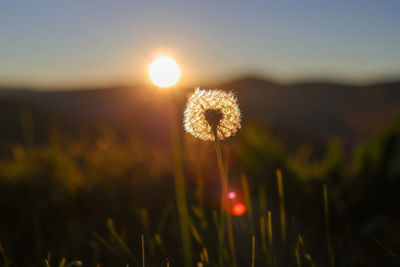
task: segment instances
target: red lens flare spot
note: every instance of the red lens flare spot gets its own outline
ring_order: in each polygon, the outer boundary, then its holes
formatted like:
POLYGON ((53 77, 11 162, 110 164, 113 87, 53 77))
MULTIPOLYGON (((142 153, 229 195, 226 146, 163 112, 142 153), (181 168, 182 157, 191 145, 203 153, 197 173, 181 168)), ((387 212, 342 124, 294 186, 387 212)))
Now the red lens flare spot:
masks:
POLYGON ((231 199, 235 199, 237 195, 236 194, 236 193, 232 191, 233 192, 229 192, 228 194, 228 198, 231 199))
POLYGON ((232 213, 236 216, 241 216, 246 212, 246 208, 247 209, 245 204, 241 203, 236 203, 232 208, 232 213))

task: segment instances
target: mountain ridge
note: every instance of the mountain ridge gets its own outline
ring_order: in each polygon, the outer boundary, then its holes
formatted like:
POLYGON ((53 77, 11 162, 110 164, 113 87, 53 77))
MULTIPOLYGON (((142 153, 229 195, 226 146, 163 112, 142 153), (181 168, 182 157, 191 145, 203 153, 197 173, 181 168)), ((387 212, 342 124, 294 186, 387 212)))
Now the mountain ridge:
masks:
MULTIPOLYGON (((368 85, 346 85, 320 81, 316 82, 304 82, 289 84, 283 84, 251 76, 226 82, 216 87, 234 91, 238 97, 243 116, 244 123, 255 121, 260 124, 289 130, 307 136, 326 139, 337 136, 354 140, 370 136, 375 133, 384 126, 400 116, 400 81, 393 81, 368 85)), ((158 118, 165 116, 165 100, 162 93, 150 88, 138 86, 134 87, 114 86, 100 89, 86 88, 79 90, 48 91, 30 90, 24 87, 19 90, 0 88, 0 123, 18 128, 17 124, 21 113, 28 110, 34 114, 39 114, 35 120, 44 121, 42 125, 49 125, 52 117, 64 119, 72 122, 76 121, 89 125, 93 125, 104 122, 118 128, 125 128, 132 124, 146 132, 151 132, 151 127, 165 127, 165 123, 158 118)), ((193 89, 186 88, 178 92, 178 109, 183 110, 184 99, 193 89)), ((19 131, 14 129, 13 131, 0 133, 3 137, 19 131)))

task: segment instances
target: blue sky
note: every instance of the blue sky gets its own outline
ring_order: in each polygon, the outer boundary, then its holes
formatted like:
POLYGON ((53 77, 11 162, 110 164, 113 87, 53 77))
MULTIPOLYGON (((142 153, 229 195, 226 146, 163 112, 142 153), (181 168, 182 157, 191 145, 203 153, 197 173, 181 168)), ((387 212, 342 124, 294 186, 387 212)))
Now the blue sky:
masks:
POLYGON ((146 74, 148 63, 159 53, 168 54, 175 58, 182 67, 182 85, 197 85, 208 84, 248 74, 260 75, 286 82, 308 79, 326 79, 358 83, 400 77, 400 0, 330 0, 196 1, 170 0, 166 1, 90 0, 0 0, 0 83, 7 83, 43 86, 98 85, 120 83, 135 84, 149 81, 146 74))

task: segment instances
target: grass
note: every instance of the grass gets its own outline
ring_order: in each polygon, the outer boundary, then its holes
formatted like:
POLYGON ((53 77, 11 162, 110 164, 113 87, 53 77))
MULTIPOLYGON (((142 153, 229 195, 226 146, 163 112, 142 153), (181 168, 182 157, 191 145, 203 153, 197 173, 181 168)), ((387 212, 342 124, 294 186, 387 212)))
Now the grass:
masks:
POLYGON ((253 213, 253 207, 250 195, 251 196, 249 188, 247 176, 243 174, 242 173, 241 180, 241 191, 243 192, 244 198, 244 203, 246 204, 247 210, 247 214, 249 221, 248 219, 250 229, 250 233, 255 233, 255 231, 253 221, 254 216, 253 213))
POLYGON ((252 254, 251 267, 255 267, 255 245, 256 247, 255 242, 255 237, 253 234, 252 239, 252 254))
POLYGON ((279 197, 280 209, 280 216, 281 230, 281 234, 282 242, 285 243, 286 241, 286 215, 285 208, 284 193, 282 177, 282 173, 280 169, 278 169, 277 168, 276 173, 278 188, 279 197))
MULTIPOLYGON (((269 266, 283 266, 278 264, 276 252, 274 252, 273 246, 274 242, 273 238, 272 211, 267 211, 266 216, 261 216, 259 221, 260 233, 258 237, 255 235, 251 235, 251 245, 250 266, 252 267, 265 265, 256 265, 256 239, 260 240, 261 245, 262 255, 266 255, 266 262, 263 263, 269 266)), ((133 257, 133 253, 127 246, 124 240, 115 228, 113 221, 110 219, 107 224, 111 235, 116 242, 117 247, 111 245, 100 237, 96 236, 100 241, 114 253, 120 254, 120 251, 133 257)), ((293 263, 297 264, 297 266, 303 266, 304 260, 312 266, 315 266, 311 255, 306 248, 302 234, 298 234, 293 250, 294 252, 294 258, 293 263)), ((199 254, 199 259, 198 266, 220 266, 219 261, 213 262, 209 257, 207 248, 204 246, 204 242, 199 232, 191 221, 191 232, 192 236, 197 243, 202 245, 202 248, 199 254)), ((324 213, 327 236, 328 238, 329 228, 329 213, 327 204, 328 200, 327 192, 327 188, 324 184, 323 188, 324 196, 324 213)), ((141 238, 141 262, 140 266, 144 267, 146 266, 145 245, 145 237, 142 233, 141 238)), ((278 182, 282 177, 279 170, 277 170, 277 191, 279 196, 282 196, 282 181, 278 182)), ((142 209, 141 212, 144 221, 146 221, 146 225, 149 224, 147 212, 142 209)), ((156 235, 157 243, 162 247, 164 246, 159 235, 156 235)), ((45 261, 46 265, 50 266, 50 253, 48 257, 45 261)), ((166 259, 164 265, 165 266, 171 266, 170 260, 166 259)), ((331 249, 329 239, 327 241, 327 247, 328 251, 331 249)), ((64 257, 59 266, 64 266, 65 262, 64 257)), ((242 176, 242 185, 246 183, 243 181, 246 177, 242 176)), ((0 245, 0 250, 3 254, 4 250, 0 245)), ((392 255, 398 256, 393 252, 389 250, 392 255)), ((132 266, 136 266, 139 264, 134 262, 132 266)), ((228 257, 232 262, 233 260, 230 255, 228 257)), ((280 223, 282 223, 282 216, 280 216, 280 223)), ((251 234, 250 227, 247 231, 251 234)), ((217 229, 221 229, 220 225, 218 225, 217 229)), ((282 207, 282 203, 278 206, 282 207)), ((145 226, 148 230, 149 232, 148 226, 145 226)), ((332 257, 330 253, 328 257, 332 257)), ((217 236, 220 236, 219 231, 217 236)), ((254 220, 254 218, 250 218, 249 219, 254 220)))
POLYGON ((0 254, 2 255, 3 259, 3 265, 4 267, 8 267, 11 266, 12 262, 8 257, 1 242, 0 243, 0 254))
POLYGON ((175 183, 176 203, 178 211, 180 230, 181 237, 184 254, 184 258, 185 266, 188 267, 192 265, 192 247, 190 231, 190 222, 187 205, 187 201, 184 177, 183 164, 182 151, 180 138, 179 133, 178 117, 176 113, 176 108, 173 97, 173 92, 171 92, 169 100, 169 118, 170 134, 172 151, 173 165, 173 174, 175 183))
POLYGON ((144 236, 142 233, 141 237, 141 241, 142 253, 142 267, 145 267, 146 266, 145 261, 146 263, 145 258, 145 245, 144 236))
MULTIPOLYGON (((186 250, 190 250, 191 266, 200 262, 205 266, 231 266, 232 252, 222 245, 229 241, 228 229, 221 226, 220 203, 219 192, 212 191, 216 186, 217 171, 225 170, 220 152, 220 168, 211 160, 215 147, 210 147, 200 174, 197 165, 192 165, 180 155, 181 163, 177 164, 179 171, 175 173, 169 166, 153 177, 146 176, 155 161, 153 157, 146 157, 148 150, 138 149, 138 143, 119 142, 118 138, 111 142, 107 151, 87 145, 86 141, 69 140, 47 146, 30 145, 12 147, 9 157, 0 159, 1 207, 4 214, 0 231, 0 266, 74 266, 80 259, 85 266, 96 266, 98 261, 103 266, 185 266, 187 262, 186 250), (182 222, 176 194, 184 192, 187 218, 182 222), (190 247, 185 249, 181 225, 187 225, 190 247), (31 253, 26 261, 17 256, 22 253, 31 253), (172 181, 181 181, 179 189, 172 181), (52 257, 46 257, 47 251, 52 251, 52 257), (178 179, 172 178, 178 172, 178 179)), ((396 180, 399 176, 397 161, 389 153, 398 132, 392 135, 386 133, 353 155, 346 166, 336 165, 335 169, 326 169, 318 179, 303 180, 290 165, 271 156, 270 146, 250 143, 257 138, 246 139, 245 135, 239 136, 240 146, 231 146, 229 186, 233 186, 248 207, 247 214, 241 217, 232 216, 232 233, 238 266, 342 266, 348 262, 357 264, 369 260, 376 265, 388 266, 399 259, 396 240, 396 216, 389 217, 396 211, 396 180), (373 239, 362 240, 365 224, 373 228, 373 239), (346 213, 355 214, 356 220, 341 213, 344 200, 346 213), (380 215, 373 212, 386 213, 385 222, 379 222, 380 215), (348 224, 352 224, 352 230, 342 229, 348 224), (334 248, 341 248, 340 253, 335 253, 334 248), (234 155, 245 155, 244 159, 234 155)), ((159 157, 168 162, 174 160, 165 153, 159 157)), ((307 171, 316 163, 307 162, 307 171)))
MULTIPOLYGON (((251 267, 260 266, 256 260, 256 239, 261 243, 262 255, 267 255, 266 262, 268 266, 282 266, 277 263, 276 255, 273 248, 274 240, 273 241, 272 211, 267 211, 266 215, 260 217, 259 223, 260 235, 251 235, 251 255, 250 257, 251 267)), ((113 241, 109 242, 103 238, 95 234, 96 239, 113 253, 117 255, 127 255, 130 262, 130 266, 139 266, 139 263, 121 234, 116 229, 113 220, 109 219, 107 225, 109 232, 113 241)), ((303 266, 304 260, 314 266, 313 258, 306 248, 302 235, 299 234, 294 249, 294 260, 293 264, 297 264, 297 266, 303 266)), ((199 255, 200 262, 206 266, 220 266, 218 262, 210 259, 209 254, 200 232, 196 228, 193 222, 191 222, 191 235, 197 242, 202 245, 199 255)), ((323 185, 324 199, 324 218, 326 230, 327 248, 331 266, 334 266, 333 252, 331 252, 332 247, 330 239, 328 196, 327 186, 323 185)), ((147 210, 141 208, 140 213, 146 233, 151 233, 149 218, 147 210)), ((140 235, 141 245, 141 260, 140 267, 151 266, 146 262, 145 247, 145 235, 140 235)), ((280 207, 284 206, 281 202, 283 194, 281 176, 278 169, 277 174, 278 186, 277 190, 280 202, 280 207)), ((11 262, 8 258, 2 245, 0 243, 0 251, 3 257, 3 266, 11 266, 11 262)), ((67 262, 63 257, 59 263, 55 265, 60 267, 73 266, 79 266, 76 261, 67 262)), ((155 241, 159 246, 165 249, 160 235, 156 234, 155 241)), ((50 253, 44 262, 47 267, 52 267, 50 253)), ((282 214, 282 208, 280 219, 281 229, 285 229, 282 225, 282 218, 286 218, 282 214)), ((165 260, 164 266, 172 266, 169 260, 165 260)), ((242 185, 246 184, 244 175, 242 177, 242 185)), ((388 249, 386 250, 398 258, 395 253, 388 249)), ((245 196, 247 205, 250 198, 245 196)), ((283 238, 283 234, 281 231, 282 241, 288 241, 283 238)), ((248 217, 249 221, 254 221, 254 218, 248 217)), ((245 185, 243 189, 244 192, 248 190, 245 185)), ((234 260, 230 255, 228 258, 232 261, 234 260)), ((260 193, 263 199, 265 193, 260 193)), ((374 241, 383 247, 379 241, 374 241)), ((249 227, 247 232, 252 233, 249 227)), ((151 237, 147 234, 150 242, 151 237)), ((250 191, 247 192, 250 196, 250 191)))
MULTIPOLYGON (((259 221, 260 233, 259 240, 261 240, 261 244, 263 255, 266 255, 266 260, 267 266, 282 266, 278 264, 276 255, 273 248, 274 241, 273 238, 272 215, 272 211, 267 211, 266 216, 261 216, 259 221)), ((302 235, 298 233, 294 248, 294 262, 296 262, 297 266, 303 266, 303 259, 307 261, 311 266, 315 266, 311 255, 306 248, 302 235)), ((196 240, 198 244, 202 245, 202 249, 200 253, 198 266, 220 266, 219 261, 215 262, 212 262, 209 257, 207 248, 205 247, 200 234, 191 221, 191 231, 192 237, 196 240)), ((132 253, 116 230, 112 220, 108 220, 108 227, 112 236, 117 242, 119 245, 121 250, 127 254, 132 255, 132 253)), ((327 192, 327 188, 324 184, 323 188, 324 194, 324 213, 327 236, 328 238, 329 230, 329 213, 327 204, 328 200, 327 192)), ((256 235, 251 235, 251 255, 250 259, 252 267, 256 267, 256 235)), ((277 190, 280 202, 280 207, 283 207, 282 200, 283 193, 282 186, 282 178, 280 170, 277 168, 277 190)), ((141 266, 146 267, 145 258, 145 238, 143 234, 141 236, 141 266)), ((105 241, 101 242, 115 253, 118 249, 114 248, 105 241)), ((148 218, 147 212, 141 210, 142 216, 148 225, 148 218)), ((327 240, 327 248, 329 252, 331 248, 330 239, 327 240)), ((157 243, 162 247, 161 236, 157 235, 158 239, 157 243)), ((242 184, 247 184, 245 176, 241 177, 242 184)), ((165 261, 165 266, 170 266, 170 262, 167 258, 165 261)), ((282 230, 282 218, 286 218, 281 214, 280 218, 281 228, 282 230)), ((250 203, 250 199, 248 196, 246 203, 250 203)), ((331 265, 332 263, 331 254, 329 254, 331 265)), ((264 195, 263 190, 261 190, 259 194, 264 195)), ((254 221, 254 218, 249 217, 250 221, 254 221)), ((228 258, 233 262, 233 258, 229 256, 228 258)), ((282 242, 287 240, 282 237, 282 242)), ((245 186, 244 191, 249 189, 245 186)), ((219 224, 217 230, 221 229, 219 224)), ((396 254, 389 250, 394 256, 396 254)), ((220 236, 221 232, 218 232, 218 236, 220 236)), ((264 198, 263 195, 259 200, 264 198)), ((49 263, 49 259, 45 261, 49 263)), ((137 263, 133 263, 133 265, 137 265, 137 263)), ((149 228, 146 225, 144 228, 149 228)), ((251 233, 250 227, 248 230, 251 233)))
POLYGON ((330 259, 330 266, 333 267, 335 266, 335 259, 333 247, 331 239, 330 221, 329 214, 329 207, 328 190, 326 185, 324 183, 323 187, 324 205, 324 209, 325 225, 326 239, 329 257, 330 259))

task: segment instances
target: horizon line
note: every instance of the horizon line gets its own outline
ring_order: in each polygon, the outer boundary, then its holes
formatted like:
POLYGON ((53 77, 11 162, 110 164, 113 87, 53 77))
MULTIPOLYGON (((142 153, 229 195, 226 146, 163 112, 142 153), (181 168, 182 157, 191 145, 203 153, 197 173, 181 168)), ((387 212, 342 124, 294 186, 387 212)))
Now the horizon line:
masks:
MULTIPOLYGON (((289 86, 301 84, 327 84, 358 87, 394 83, 400 82, 400 75, 389 75, 385 77, 377 78, 365 81, 354 81, 354 79, 342 79, 330 77, 305 77, 286 81, 266 75, 248 74, 243 75, 238 75, 235 79, 234 77, 222 79, 218 81, 204 83, 204 86, 196 85, 185 84, 173 86, 177 88, 197 87, 198 86, 206 88, 222 86, 246 80, 256 80, 278 85, 279 86, 289 86)), ((135 83, 123 82, 98 82, 78 83, 57 83, 40 84, 33 82, 0 82, 0 90, 19 90, 42 91, 68 91, 91 90, 97 90, 115 88, 124 88, 145 87, 154 86, 149 82, 139 82, 135 83)))

